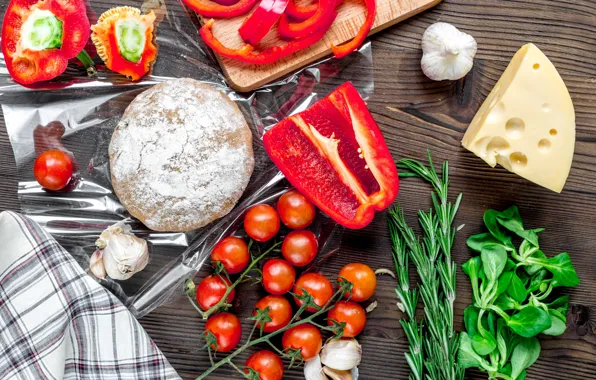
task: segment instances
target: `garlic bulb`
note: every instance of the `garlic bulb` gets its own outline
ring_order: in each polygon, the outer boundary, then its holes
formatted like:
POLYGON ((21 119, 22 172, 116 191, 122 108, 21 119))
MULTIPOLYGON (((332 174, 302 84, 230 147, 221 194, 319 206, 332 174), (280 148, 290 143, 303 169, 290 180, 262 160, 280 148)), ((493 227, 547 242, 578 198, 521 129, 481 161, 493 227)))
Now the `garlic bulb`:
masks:
POLYGON ((337 370, 330 368, 326 366, 326 367, 323 368, 324 373, 331 379, 334 380, 353 380, 351 372, 346 370, 337 370))
POLYGON ((106 246, 110 238, 114 234, 131 234, 131 227, 124 222, 123 220, 112 225, 107 228, 101 233, 99 238, 96 240, 95 244, 98 249, 103 250, 106 246))
POLYGON ((318 354, 317 356, 305 362, 304 368, 304 372, 305 380, 327 380, 327 377, 324 375, 323 370, 321 363, 320 357, 318 354))
POLYGON ((133 235, 122 233, 111 235, 103 252, 103 262, 108 276, 117 280, 126 280, 136 273, 144 269, 148 262, 149 256, 147 242, 133 235))
POLYGON ((343 370, 348 371, 360 364, 362 352, 361 346, 359 344, 355 339, 332 339, 324 346, 320 354, 321 362, 326 366, 336 370, 343 370))
POLYGON ((447 23, 440 22, 432 25, 424 32, 422 39, 422 44, 423 56, 421 62, 422 70, 427 77, 435 81, 446 80, 456 80, 465 76, 471 69, 473 65, 473 59, 477 51, 477 44, 473 37, 468 34, 462 32, 452 25, 447 23))
POLYGON ((93 275, 99 279, 105 279, 107 274, 104 266, 103 259, 103 255, 102 251, 98 249, 93 254, 90 259, 89 270, 93 275))

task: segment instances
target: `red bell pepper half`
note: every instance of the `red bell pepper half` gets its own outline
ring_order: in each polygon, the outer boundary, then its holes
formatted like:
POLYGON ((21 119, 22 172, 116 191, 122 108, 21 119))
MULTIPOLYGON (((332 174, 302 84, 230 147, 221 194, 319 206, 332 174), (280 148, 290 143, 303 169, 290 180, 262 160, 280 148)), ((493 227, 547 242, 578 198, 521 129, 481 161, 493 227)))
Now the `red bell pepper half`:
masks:
POLYGON ((52 79, 63 73, 67 68, 68 60, 80 54, 88 41, 90 33, 88 20, 85 5, 83 0, 60 1, 56 0, 12 0, 8 5, 4 18, 2 28, 2 50, 8 71, 14 80, 21 84, 28 84, 52 79))
POLYGON ((223 5, 207 0, 182 0, 186 5, 203 17, 222 18, 230 18, 246 14, 253 8, 257 1, 258 0, 240 0, 234 4, 229 6, 223 5))
POLYGON ((268 131, 263 138, 265 148, 269 156, 293 186, 305 195, 323 211, 341 225, 354 229, 363 228, 371 222, 375 213, 388 207, 395 199, 398 193, 399 183, 397 169, 380 130, 356 89, 348 81, 309 109, 285 119, 268 131))
POLYGON ((262 0, 259 5, 255 10, 244 22, 239 29, 239 33, 243 40, 247 43, 254 45, 258 44, 267 34, 280 18, 286 9, 289 0, 262 0))

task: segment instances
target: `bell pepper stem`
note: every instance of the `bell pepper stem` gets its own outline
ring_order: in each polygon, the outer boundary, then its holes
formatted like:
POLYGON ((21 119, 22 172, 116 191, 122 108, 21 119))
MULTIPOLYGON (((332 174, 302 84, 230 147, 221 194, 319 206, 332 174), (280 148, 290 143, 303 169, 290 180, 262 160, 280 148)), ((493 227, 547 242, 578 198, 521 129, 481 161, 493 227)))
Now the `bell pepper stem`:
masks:
POLYGON ((93 76, 97 74, 97 70, 96 70, 94 61, 93 60, 88 53, 84 50, 82 50, 76 57, 83 65, 87 71, 88 76, 93 76))

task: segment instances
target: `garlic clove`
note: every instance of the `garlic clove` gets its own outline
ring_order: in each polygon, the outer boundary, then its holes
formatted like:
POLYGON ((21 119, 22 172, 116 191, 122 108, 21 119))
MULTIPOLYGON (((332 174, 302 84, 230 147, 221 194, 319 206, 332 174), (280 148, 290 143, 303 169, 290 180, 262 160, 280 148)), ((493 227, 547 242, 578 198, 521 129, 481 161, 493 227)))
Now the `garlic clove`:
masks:
POLYGON ((473 59, 477 51, 477 44, 474 38, 470 35, 462 32, 452 25, 447 23, 440 22, 429 26, 423 35, 421 44, 423 52, 423 56, 421 62, 421 66, 424 73, 430 79, 438 81, 443 80, 456 80, 464 77, 471 69, 473 65, 473 59))
POLYGON ((96 247, 101 250, 105 248, 111 236, 115 234, 131 234, 132 229, 129 225, 125 224, 125 221, 121 221, 112 225, 107 228, 101 233, 99 238, 95 242, 96 247))
POLYGON ((123 234, 112 234, 108 241, 103 253, 104 266, 108 276, 117 280, 126 280, 136 273, 144 269, 148 262, 149 256, 147 242, 133 235, 123 234))
POLYGON ((103 256, 102 251, 98 249, 93 254, 90 259, 89 270, 96 278, 100 279, 105 280, 107 274, 104 265, 103 260, 103 256))
POLYGON ((326 376, 324 375, 323 370, 321 363, 320 357, 318 354, 317 356, 305 362, 304 368, 304 372, 305 380, 328 380, 326 376))
POLYGON ((325 366, 338 370, 349 370, 359 365, 361 361, 362 351, 361 347, 355 339, 331 339, 323 348, 320 355, 321 361, 325 366))
POLYGON ((353 380, 353 378, 351 372, 346 370, 338 370, 330 368, 326 366, 324 368, 323 366, 323 371, 330 379, 335 380, 353 380))

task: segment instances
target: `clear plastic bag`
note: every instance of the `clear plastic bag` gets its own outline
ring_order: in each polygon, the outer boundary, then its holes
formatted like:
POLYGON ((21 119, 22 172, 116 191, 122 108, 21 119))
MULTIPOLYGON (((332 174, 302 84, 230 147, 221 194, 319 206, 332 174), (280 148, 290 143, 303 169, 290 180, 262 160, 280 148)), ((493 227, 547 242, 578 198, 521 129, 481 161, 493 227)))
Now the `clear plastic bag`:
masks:
MULTIPOLYGON (((147 239, 150 244, 151 258, 149 265, 129 280, 121 282, 109 279, 101 282, 116 294, 139 318, 182 292, 182 283, 197 272, 208 258, 213 245, 222 237, 235 232, 245 209, 256 203, 273 202, 288 187, 282 176, 268 159, 261 142, 262 133, 289 115, 306 109, 345 81, 351 80, 365 99, 373 91, 371 44, 364 45, 359 51, 342 60, 328 59, 312 65, 280 81, 265 86, 250 94, 237 93, 231 90, 198 36, 196 16, 175 1, 149 0, 142 6, 160 9, 163 19, 158 29, 159 57, 151 75, 136 83, 127 82, 121 75, 107 71, 100 66, 97 78, 88 78, 83 69, 72 64, 65 74, 53 81, 26 88, 11 82, 2 58, 0 62, 0 103, 17 165, 19 180, 18 190, 23 212, 48 230, 86 269, 98 235, 110 225, 127 218, 136 235, 147 239), (151 231, 129 215, 114 194, 110 181, 108 147, 112 133, 125 109, 135 96, 154 84, 177 77, 190 77, 212 85, 225 93, 238 104, 253 132, 255 157, 255 171, 242 200, 229 215, 199 230, 187 233, 166 233, 151 231), (33 178, 33 163, 37 155, 58 142, 75 155, 78 168, 76 179, 68 191, 46 192, 33 178)), ((320 236, 323 255, 336 249, 338 244, 335 224, 321 215, 315 229, 320 236)), ((94 4, 89 13, 91 21, 105 10, 94 4)))

